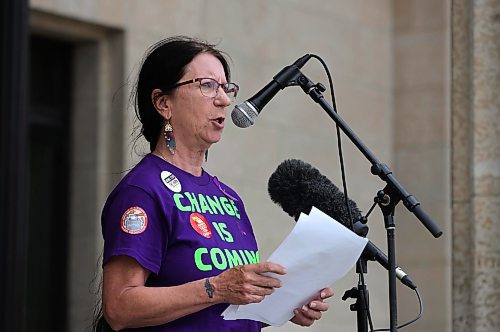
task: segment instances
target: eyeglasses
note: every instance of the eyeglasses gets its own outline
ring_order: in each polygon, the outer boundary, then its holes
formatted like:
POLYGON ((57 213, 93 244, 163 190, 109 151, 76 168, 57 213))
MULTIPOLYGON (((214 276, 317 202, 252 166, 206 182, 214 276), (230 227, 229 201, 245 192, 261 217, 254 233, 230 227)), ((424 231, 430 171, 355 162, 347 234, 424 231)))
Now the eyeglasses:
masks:
POLYGON ((239 86, 234 83, 225 83, 219 84, 215 79, 209 78, 196 78, 191 80, 185 81, 176 84, 171 88, 175 88, 180 86, 198 82, 201 93, 205 96, 211 98, 215 98, 217 95, 220 86, 227 96, 233 101, 236 97, 239 90, 239 86))

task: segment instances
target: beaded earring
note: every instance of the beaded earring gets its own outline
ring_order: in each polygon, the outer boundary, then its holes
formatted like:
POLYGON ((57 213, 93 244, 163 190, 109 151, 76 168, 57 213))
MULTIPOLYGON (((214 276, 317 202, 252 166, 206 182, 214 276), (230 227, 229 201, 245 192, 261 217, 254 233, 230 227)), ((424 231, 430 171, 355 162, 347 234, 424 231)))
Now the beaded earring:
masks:
POLYGON ((176 144, 175 138, 173 132, 173 128, 168 120, 167 121, 164 128, 164 136, 166 143, 167 146, 169 150, 172 155, 175 154, 176 144))

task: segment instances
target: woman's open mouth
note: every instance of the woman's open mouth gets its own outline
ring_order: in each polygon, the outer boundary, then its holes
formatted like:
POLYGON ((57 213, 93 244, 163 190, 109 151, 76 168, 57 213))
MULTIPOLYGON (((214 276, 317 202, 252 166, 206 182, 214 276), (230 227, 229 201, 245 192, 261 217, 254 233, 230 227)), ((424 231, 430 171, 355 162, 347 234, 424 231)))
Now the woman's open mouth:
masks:
POLYGON ((225 119, 224 117, 219 117, 211 120, 216 123, 218 127, 223 127, 225 119))

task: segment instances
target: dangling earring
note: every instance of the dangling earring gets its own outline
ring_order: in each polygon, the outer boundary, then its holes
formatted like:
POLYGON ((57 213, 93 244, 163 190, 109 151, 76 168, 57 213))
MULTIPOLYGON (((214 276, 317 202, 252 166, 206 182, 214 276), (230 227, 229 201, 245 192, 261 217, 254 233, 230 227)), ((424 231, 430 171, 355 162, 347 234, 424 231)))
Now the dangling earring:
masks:
POLYGON ((172 155, 175 154, 176 144, 175 138, 173 132, 173 128, 168 120, 167 121, 164 128, 164 136, 166 143, 167 146, 169 150, 172 155))

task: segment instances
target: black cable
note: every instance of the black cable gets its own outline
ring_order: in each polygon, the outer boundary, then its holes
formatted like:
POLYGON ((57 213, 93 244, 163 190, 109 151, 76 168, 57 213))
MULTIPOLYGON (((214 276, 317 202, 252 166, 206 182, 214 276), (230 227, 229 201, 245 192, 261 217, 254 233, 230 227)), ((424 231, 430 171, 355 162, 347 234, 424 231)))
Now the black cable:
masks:
MULTIPOLYGON (((342 183, 346 207, 348 212, 351 229, 352 231, 354 223, 349 205, 349 201, 347 188, 346 177, 344 162, 343 153, 340 130, 338 124, 336 124, 337 142, 338 149, 339 153, 339 159, 341 171, 342 183)), ((314 58, 318 60, 322 65, 327 75, 330 89, 331 99, 333 110, 338 114, 336 103, 333 85, 333 81, 328 67, 324 60, 320 56, 313 54, 309 54, 314 58)), ((367 316, 371 332, 373 330, 373 325, 369 308, 366 297, 365 299, 364 297, 365 305, 367 309, 367 316)), ((359 271, 360 271, 359 276, 361 285, 365 286, 364 276, 362 267, 358 259, 359 271)))
MULTIPOLYGON (((417 288, 415 290, 419 303, 419 314, 413 319, 397 327, 399 329, 407 326, 415 322, 419 319, 421 318, 423 311, 423 302, 417 288)), ((372 331, 375 332, 386 331, 390 331, 389 327, 385 329, 379 329, 372 331)))
MULTIPOLYGON (((351 225, 351 231, 353 228, 353 221, 350 208, 348 202, 349 198, 348 197, 347 187, 345 174, 345 170, 342 145, 339 125, 336 123, 337 143, 339 154, 339 158, 341 170, 342 183, 343 187, 345 202, 348 212, 351 225)), ((322 65, 327 75, 329 83, 332 104, 333 110, 338 114, 335 97, 333 85, 333 81, 329 70, 327 65, 322 58, 314 54, 311 54, 311 57, 316 58, 322 65)))

